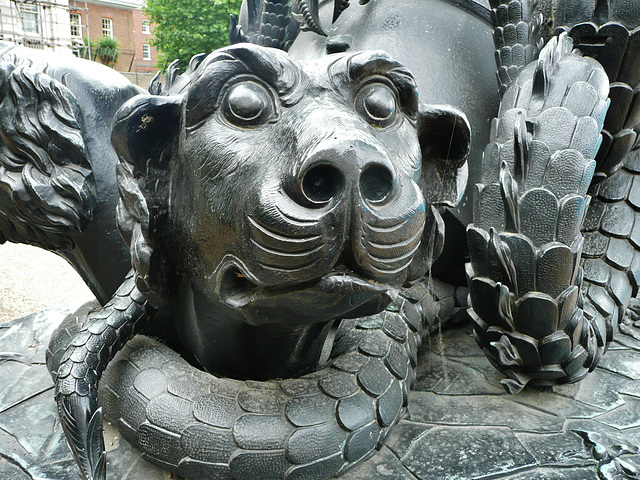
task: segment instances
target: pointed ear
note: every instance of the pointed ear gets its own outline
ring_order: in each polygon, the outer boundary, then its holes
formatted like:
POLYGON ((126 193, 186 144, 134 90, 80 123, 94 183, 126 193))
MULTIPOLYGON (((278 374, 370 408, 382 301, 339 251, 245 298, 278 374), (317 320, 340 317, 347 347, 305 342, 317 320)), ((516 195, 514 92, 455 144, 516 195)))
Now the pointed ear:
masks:
POLYGON ((453 206, 457 204, 466 184, 467 171, 466 166, 466 159, 469 152, 471 133, 469 122, 461 111, 451 106, 439 106, 420 104, 417 127, 420 145, 422 150, 422 173, 420 184, 426 199, 433 205, 438 206, 442 205, 453 206))
POLYGON ((131 165, 134 169, 134 176, 145 175, 149 174, 150 169, 166 170, 174 150, 177 146, 184 100, 183 96, 156 96, 143 94, 135 97, 123 105, 115 115, 112 127, 111 141, 119 157, 131 165))
POLYGON ((133 266, 136 272, 136 286, 155 308, 161 306, 170 295, 175 282, 171 261, 169 241, 166 237, 170 189, 169 166, 179 144, 183 101, 181 96, 164 97, 139 95, 123 105, 113 119, 111 141, 119 157, 117 172, 120 200, 117 210, 117 222, 121 235, 129 244, 133 266))

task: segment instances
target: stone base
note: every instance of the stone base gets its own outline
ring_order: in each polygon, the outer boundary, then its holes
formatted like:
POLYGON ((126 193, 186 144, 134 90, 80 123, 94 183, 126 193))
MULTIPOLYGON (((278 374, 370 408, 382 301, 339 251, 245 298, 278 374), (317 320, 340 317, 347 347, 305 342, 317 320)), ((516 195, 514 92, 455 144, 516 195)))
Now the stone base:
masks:
MULTIPOLYGON (((430 339, 421 355, 417 381, 411 396, 408 416, 395 427, 381 452, 340 477, 347 480, 383 479, 404 480, 503 479, 515 480, 548 479, 559 480, 640 479, 640 327, 624 325, 598 368, 579 384, 543 389, 527 388, 517 396, 508 395, 500 385, 501 375, 493 369, 475 343, 469 327, 452 329, 430 339)), ((67 445, 57 417, 52 382, 44 363, 44 354, 50 333, 73 308, 46 311, 0 325, 0 480, 76 480, 80 477, 67 445)), ((108 479, 141 480, 179 478, 148 463, 109 425, 105 425, 105 441, 108 452, 108 479)))

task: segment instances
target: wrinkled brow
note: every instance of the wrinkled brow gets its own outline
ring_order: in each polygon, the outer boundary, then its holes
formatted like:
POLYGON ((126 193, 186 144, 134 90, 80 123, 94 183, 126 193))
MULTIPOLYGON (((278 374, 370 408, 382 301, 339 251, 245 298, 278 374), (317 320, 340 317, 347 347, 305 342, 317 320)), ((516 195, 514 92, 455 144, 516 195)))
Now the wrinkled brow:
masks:
POLYGON ((419 103, 416 82, 410 71, 400 63, 394 60, 386 53, 382 51, 366 51, 343 56, 331 64, 328 69, 329 79, 334 88, 341 90, 349 90, 371 76, 381 76, 387 78, 396 88, 400 97, 403 111, 411 118, 417 117, 419 103))
POLYGON ((218 108, 221 92, 226 83, 234 77, 241 75, 253 75, 259 78, 272 87, 277 93, 283 106, 292 106, 299 102, 303 95, 309 80, 299 64, 288 57, 286 53, 273 49, 268 49, 249 44, 240 44, 215 51, 206 57, 195 71, 191 74, 190 83, 187 90, 186 113, 187 127, 198 124, 213 113, 218 108))

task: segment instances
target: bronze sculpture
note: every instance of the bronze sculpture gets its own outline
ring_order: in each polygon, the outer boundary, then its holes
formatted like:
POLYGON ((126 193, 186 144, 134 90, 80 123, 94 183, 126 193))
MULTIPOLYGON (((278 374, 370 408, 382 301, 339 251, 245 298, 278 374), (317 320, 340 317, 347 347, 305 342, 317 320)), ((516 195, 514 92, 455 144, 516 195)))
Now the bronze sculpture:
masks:
MULTIPOLYGON (((378 438, 399 419, 412 370, 407 368, 420 342, 416 305, 427 293, 376 317, 390 302, 405 282, 423 279, 434 255, 434 242, 420 239, 442 238, 440 215, 432 205, 451 203, 457 198, 456 179, 466 157, 470 132, 465 118, 453 108, 420 106, 411 74, 384 53, 340 54, 304 67, 292 61, 284 53, 240 44, 192 62, 190 70, 166 87, 166 96, 138 96, 122 106, 114 120, 112 142, 120 157, 117 180, 121 195, 118 223, 125 238, 129 237, 134 271, 107 304, 68 344, 66 323, 52 341, 50 367, 56 378, 60 414, 69 438, 81 439, 73 447, 87 478, 104 476, 104 463, 95 447, 102 418, 97 408, 96 376, 154 308, 170 308, 173 325, 186 351, 206 369, 232 378, 262 380, 296 376, 307 391, 298 392, 294 382, 267 381, 257 389, 218 379, 223 392, 202 383, 200 391, 182 373, 167 379, 156 367, 143 366, 143 372, 161 374, 150 382, 193 390, 188 399, 149 394, 125 399, 122 381, 134 372, 114 371, 111 393, 117 396, 105 413, 123 426, 123 433, 158 462, 172 462, 181 474, 192 478, 226 474, 247 478, 257 475, 253 448, 274 449, 288 436, 289 451, 300 450, 300 463, 278 457, 272 468, 296 471, 298 475, 332 474, 374 451, 378 438), (179 446, 172 460, 155 453, 167 428, 179 430, 178 438, 198 444, 222 431, 247 430, 247 441, 224 449, 206 462, 179 446), (357 354, 345 339, 336 342, 331 355, 334 367, 315 372, 334 318, 357 318, 352 327, 355 333, 362 320, 371 323, 357 354), (153 424, 138 423, 140 413, 160 406, 153 424), (304 454, 319 433, 334 440, 304 454), (271 411, 273 401, 289 405, 283 418, 271 411), (237 406, 216 421, 219 405, 238 402, 237 406), (284 431, 269 429, 255 439, 264 422, 281 424, 284 431), (271 142, 272 150, 247 150, 247 146, 271 142), (296 135, 281 147, 271 139, 286 135, 296 135), (274 398, 261 392, 264 388, 289 392, 274 398), (241 414, 248 402, 260 412, 241 414), (339 371, 340 357, 351 366, 339 371), (118 407, 128 402, 143 409, 118 407), (338 417, 327 425, 326 415, 338 417), (336 446, 345 452, 336 457, 336 446)), ((272 459, 276 452, 260 455, 272 459)))
MULTIPOLYGON (((87 479, 104 477, 104 457, 100 440, 101 410, 96 410, 97 381, 107 363, 137 329, 165 337, 199 366, 226 376, 266 381, 242 384, 205 375, 150 341, 136 340, 109 372, 101 388, 105 411, 149 458, 190 478, 226 477, 328 478, 373 453, 403 411, 421 336, 439 320, 426 274, 441 247, 442 222, 434 206, 456 205, 470 135, 463 116, 452 108, 418 108, 412 77, 403 66, 378 53, 352 53, 387 40, 375 32, 398 32, 411 15, 425 23, 409 2, 386 6, 382 0, 348 8, 344 1, 320 9, 316 2, 300 1, 293 13, 287 2, 249 2, 243 28, 232 24, 232 38, 286 48, 297 58, 322 57, 302 67, 283 54, 243 45, 195 58, 184 76, 170 75, 166 86, 153 85, 153 96, 136 96, 115 114, 112 141, 120 158, 118 226, 130 246, 134 269, 110 301, 83 326, 69 321, 53 336, 49 365, 56 380, 59 409, 73 450, 87 479), (347 37, 364 16, 371 31, 347 37), (325 41, 322 16, 338 22, 325 41), (256 142, 272 164, 254 156, 256 142), (274 378, 305 375, 298 380, 268 381, 274 378), (158 312, 147 327, 141 324, 157 308, 158 312), (276 427, 261 435, 264 420, 276 427), (330 358, 334 362, 321 371, 312 372, 330 358)), ((385 45, 416 73, 421 101, 448 98, 471 119, 471 191, 478 190, 448 221, 469 221, 470 204, 475 203, 469 237, 471 305, 477 339, 493 363, 508 375, 505 385, 514 392, 526 385, 577 381, 598 363, 637 288, 632 223, 635 122, 635 22, 639 16, 632 7, 561 3, 555 13, 575 42, 604 65, 573 52, 566 34, 548 41, 541 54, 540 12, 526 2, 494 5, 494 35, 503 100, 497 113, 498 97, 483 86, 494 69, 486 63, 492 54, 481 41, 462 58, 443 58, 442 69, 419 67, 420 58, 394 51, 407 43, 396 40, 385 45), (481 69, 474 76, 476 91, 461 93, 471 72, 456 82, 451 63, 467 69, 475 60, 481 69), (608 75, 618 81, 611 89, 612 105, 607 119, 608 75), (589 215, 587 189, 596 170, 596 178, 589 215), (605 22, 617 20, 599 29, 581 21, 605 22), (587 242, 583 250, 581 229, 586 216, 587 242), (490 141, 488 118, 498 113, 490 141), (605 145, 596 156, 603 124, 605 145)), ((51 94, 35 105, 63 105, 54 116, 77 132, 84 128, 84 102, 74 103, 74 73, 57 74, 54 67, 14 67, 11 60, 5 70, 5 85, 26 84, 51 94)), ((451 48, 443 20, 455 7, 443 4, 428 28, 443 29, 425 40, 429 53, 451 48)), ((488 9, 467 1, 464 35, 488 34, 488 9)), ((74 142, 76 162, 60 161, 90 185, 75 197, 90 202, 92 177, 82 156, 91 149, 74 142)), ((2 233, 9 239, 39 243, 20 231, 27 221, 14 215, 2 233)), ((63 128, 43 122, 42 140, 63 128)), ((115 186, 98 187, 97 202, 115 186)), ((117 106, 138 92, 126 89, 117 106)), ((60 155, 56 147, 45 141, 50 156, 60 155)), ((445 262, 462 263, 446 253, 445 262)), ((8 126, 4 138, 17 136, 8 126)))

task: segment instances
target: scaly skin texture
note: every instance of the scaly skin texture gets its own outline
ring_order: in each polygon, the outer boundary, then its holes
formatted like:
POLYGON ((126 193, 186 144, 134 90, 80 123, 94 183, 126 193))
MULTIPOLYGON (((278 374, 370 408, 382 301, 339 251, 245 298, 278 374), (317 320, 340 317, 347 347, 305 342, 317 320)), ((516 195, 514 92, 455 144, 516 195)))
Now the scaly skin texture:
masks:
MULTIPOLYGON (((476 337, 492 362, 509 376, 504 385, 515 393, 528 383, 544 385, 577 381, 594 368, 610 342, 632 294, 637 290, 638 262, 636 252, 635 209, 638 204, 633 186, 637 151, 628 154, 635 137, 636 112, 628 85, 611 87, 615 111, 630 110, 622 120, 605 116, 607 105, 611 64, 603 69, 595 62, 573 53, 565 37, 550 42, 536 65, 524 66, 536 56, 536 22, 518 2, 495 5, 497 74, 505 93, 492 141, 485 153, 484 175, 477 189, 474 224, 469 227, 471 259, 468 269, 476 337), (603 122, 606 129, 604 146, 596 158, 603 122), (598 183, 589 188, 595 170, 598 183)), ((412 379, 421 328, 411 323, 421 309, 404 294, 384 313, 343 323, 337 334, 332 363, 323 370, 295 380, 256 383, 217 379, 192 369, 169 350, 148 340, 138 340, 119 357, 102 388, 106 410, 130 441, 152 461, 190 478, 256 478, 267 473, 275 478, 325 478, 339 473, 373 453, 403 411, 412 379)), ((104 456, 98 433, 101 411, 95 408, 94 378, 129 336, 135 320, 115 314, 106 331, 94 321, 74 339, 61 363, 57 391, 60 413, 86 478, 104 478, 104 456), (105 348, 104 361, 91 351, 105 348)), ((308 27, 322 34, 317 18, 317 2, 299 2, 308 27)), ((592 33, 587 27, 573 28, 576 38, 592 33)))
MULTIPOLYGON (((156 364, 141 363, 138 358, 164 359, 162 354, 139 345, 131 355, 132 370, 115 369, 103 392, 107 413, 150 460, 193 479, 219 474, 241 478, 327 478, 373 454, 405 409, 425 319, 430 326, 437 317, 427 306, 434 297, 421 282, 440 246, 443 226, 435 205, 456 199, 457 176, 468 152, 469 130, 465 117, 454 109, 419 104, 411 74, 385 54, 364 53, 334 58, 305 67, 292 62, 281 52, 245 45, 215 51, 175 84, 189 92, 156 97, 140 95, 123 107, 115 118, 111 141, 121 158, 117 171, 121 198, 118 221, 125 239, 131 242, 133 271, 114 298, 71 338, 74 321, 66 322, 52 341, 50 368, 54 373, 59 411, 67 437, 85 478, 105 479, 105 454, 100 432, 103 411, 97 407, 97 384, 107 364, 155 308, 172 304, 171 317, 185 338, 184 349, 204 367, 216 372, 220 364, 247 361, 236 348, 225 352, 223 343, 248 343, 250 332, 264 336, 254 321, 281 324, 315 321, 327 329, 334 320, 359 315, 359 320, 342 320, 333 351, 322 356, 323 336, 307 369, 326 367, 293 383, 315 384, 315 391, 298 392, 286 382, 248 382, 235 394, 238 382, 212 377, 192 397, 179 397, 189 387, 170 373, 161 378, 156 364), (236 112, 238 98, 222 88, 234 79, 234 90, 255 89, 269 102, 257 128, 248 128, 236 112), (310 204, 309 182, 295 180, 317 171, 318 162, 337 162, 332 171, 339 188, 320 206, 310 204), (386 92, 396 105, 388 126, 359 105, 361 82, 369 89, 386 92), (377 171, 393 180, 383 198, 368 188, 369 176, 377 171), (243 146, 258 145, 259 138, 276 148, 269 162, 243 146), (308 238, 318 243, 303 255, 318 256, 300 266, 298 240, 308 238), (216 182, 214 173, 228 163, 237 168, 233 182, 216 182), (295 146, 271 145, 281 129, 289 136, 295 126, 295 146), (236 443, 232 446, 212 433, 209 428, 227 428, 236 443), (263 87, 246 78, 252 64, 265 76, 263 87), (274 404, 284 406, 276 416, 253 412, 274 404), (317 124, 329 124, 330 132, 321 133, 308 113, 322 115, 317 124), (223 362, 202 360, 207 348, 213 355, 223 351, 223 362), (315 94, 303 95, 306 91, 321 93, 321 108, 314 112, 315 94), (381 315, 363 316, 383 309, 397 294, 398 300, 381 315), (193 448, 215 450, 217 456, 205 458, 193 448), (154 389, 164 384, 177 383, 175 391, 154 389), (222 95, 221 106, 202 97, 222 95), (338 131, 327 119, 337 115, 338 131), (180 286, 189 281, 192 297, 180 286), (216 424, 219 414, 232 423, 216 424), (318 437, 334 440, 314 445, 318 437), (193 339, 205 350, 193 350, 193 339), (256 456, 254 449, 270 453, 256 456), (226 201, 233 194, 239 202, 226 201), (182 139, 182 127, 190 133, 182 139)), ((295 375, 258 372, 258 362, 248 362, 248 374, 224 374, 237 378, 281 378, 295 375)), ((279 359, 280 348, 271 341, 262 350, 266 362, 279 359)), ((299 331, 292 327, 283 347, 298 346, 299 331)), ((174 357, 168 368, 184 372, 187 365, 174 357)))
MULTIPOLYGON (((105 479, 105 452, 102 434, 102 409, 98 408, 97 384, 104 370, 111 359, 136 332, 143 321, 154 311, 135 286, 133 270, 131 271, 113 297, 101 310, 90 317, 88 323, 75 334, 62 355, 48 350, 47 363, 57 386, 55 396, 62 425, 83 477, 87 479, 105 479)), ((61 330, 65 335, 67 325, 63 325, 61 330)))
MULTIPOLYGON (((253 479, 266 474, 274 478, 324 479, 338 474, 371 455, 380 448, 389 430, 404 414, 417 363, 417 352, 425 333, 433 329, 440 319, 451 314, 446 308, 455 304, 456 292, 437 282, 431 288, 422 282, 409 289, 403 289, 388 308, 377 315, 342 321, 337 331, 327 367, 301 378, 262 382, 218 378, 194 368, 171 349, 147 337, 136 337, 117 355, 101 381, 99 397, 107 418, 118 427, 125 438, 145 453, 145 458, 189 479, 253 479)), ((137 303, 139 296, 135 288, 127 294, 124 284, 120 292, 121 303, 108 305, 96 315, 90 316, 86 327, 81 327, 82 319, 71 315, 54 335, 48 358, 49 367, 57 380, 57 399, 71 439, 86 438, 84 450, 76 445, 74 453, 82 465, 85 478, 104 478, 104 448, 93 444, 92 428, 99 428, 96 418, 101 418, 101 409, 96 411, 95 392, 89 385, 102 370, 104 360, 111 357, 146 315, 146 305, 137 303), (89 427, 87 432, 76 432, 63 412, 77 405, 85 408, 89 427), (55 346, 64 344, 79 329, 63 356, 55 346), (138 320, 130 318, 133 311, 139 314, 138 320)))
POLYGON ((589 200, 587 192, 595 166, 594 158, 598 145, 597 140, 607 106, 608 80, 598 62, 571 53, 571 42, 564 36, 546 46, 537 65, 526 67, 503 97, 499 119, 495 123, 496 139, 486 148, 483 169, 483 183, 477 186, 473 223, 468 229, 471 263, 467 266, 475 331, 479 343, 491 361, 510 377, 503 382, 510 391, 517 392, 528 383, 543 385, 576 381, 594 367, 611 338, 617 315, 586 306, 581 296, 582 270, 579 265, 583 241, 581 231, 589 200))
POLYGON ((542 21, 542 14, 535 11, 535 2, 514 0, 505 1, 493 0, 490 2, 492 8, 491 15, 494 28, 493 36, 496 50, 495 54, 498 82, 501 95, 512 84, 524 67, 536 59, 543 42, 538 36, 542 21))
POLYGON ((299 24, 291 15, 292 4, 286 0, 267 0, 263 2, 257 1, 248 1, 248 14, 250 24, 245 32, 238 24, 235 15, 231 15, 230 38, 232 44, 246 42, 267 47, 278 48, 287 51, 299 30, 299 24))

